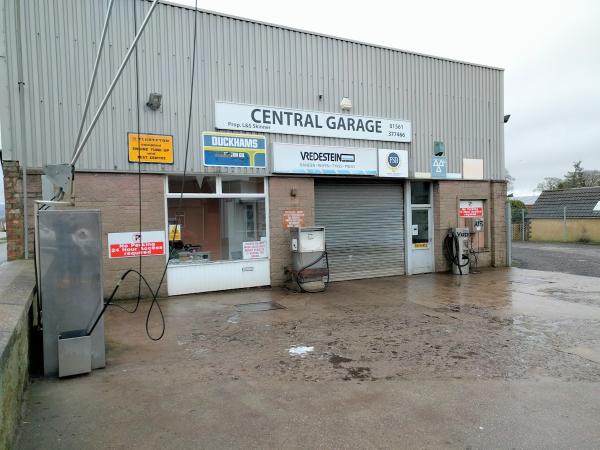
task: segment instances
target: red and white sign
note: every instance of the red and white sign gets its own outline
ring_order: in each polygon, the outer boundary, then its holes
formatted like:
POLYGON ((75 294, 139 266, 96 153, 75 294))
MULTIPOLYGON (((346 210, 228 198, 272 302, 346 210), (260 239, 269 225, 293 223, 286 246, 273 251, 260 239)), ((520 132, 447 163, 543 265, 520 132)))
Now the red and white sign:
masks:
POLYGON ((459 217, 469 218, 472 217, 483 217, 483 200, 472 200, 464 201, 460 200, 459 217))
POLYGON ((252 259, 263 258, 267 257, 267 241, 249 241, 247 242, 243 242, 243 259, 252 259))
POLYGON ((165 255, 165 235, 164 231, 148 231, 143 233, 137 232, 108 233, 109 258, 123 258, 145 256, 165 255))

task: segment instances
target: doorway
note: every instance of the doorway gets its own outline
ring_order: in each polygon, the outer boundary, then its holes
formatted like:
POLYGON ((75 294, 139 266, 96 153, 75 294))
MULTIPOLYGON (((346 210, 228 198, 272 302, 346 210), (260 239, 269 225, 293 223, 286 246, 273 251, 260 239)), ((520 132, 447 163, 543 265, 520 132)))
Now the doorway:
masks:
POLYGON ((407 205, 407 261, 408 274, 416 274, 434 272, 433 231, 432 200, 432 184, 428 181, 412 181, 407 183, 407 193, 406 197, 407 205))

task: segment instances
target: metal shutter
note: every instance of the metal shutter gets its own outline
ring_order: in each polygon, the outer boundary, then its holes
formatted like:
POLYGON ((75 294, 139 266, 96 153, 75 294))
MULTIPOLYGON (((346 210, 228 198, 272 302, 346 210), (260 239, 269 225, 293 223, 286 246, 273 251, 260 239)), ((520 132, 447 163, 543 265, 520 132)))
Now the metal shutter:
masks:
POLYGON ((353 182, 333 182, 329 180, 316 180, 315 189, 315 225, 324 226, 330 265, 331 280, 336 281, 386 276, 401 275, 405 273, 404 260, 404 229, 403 186, 398 183, 367 183, 359 181, 353 182))

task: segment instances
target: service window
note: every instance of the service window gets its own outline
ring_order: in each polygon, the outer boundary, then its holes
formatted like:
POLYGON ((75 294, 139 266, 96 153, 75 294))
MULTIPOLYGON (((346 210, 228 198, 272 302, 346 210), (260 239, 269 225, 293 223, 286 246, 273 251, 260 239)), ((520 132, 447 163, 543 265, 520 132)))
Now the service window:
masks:
POLYGON ((267 257, 266 213, 264 177, 221 177, 205 176, 185 177, 183 198, 181 198, 181 187, 182 177, 170 176, 168 182, 169 190, 167 200, 169 227, 168 231, 171 254, 170 264, 205 263, 267 257))

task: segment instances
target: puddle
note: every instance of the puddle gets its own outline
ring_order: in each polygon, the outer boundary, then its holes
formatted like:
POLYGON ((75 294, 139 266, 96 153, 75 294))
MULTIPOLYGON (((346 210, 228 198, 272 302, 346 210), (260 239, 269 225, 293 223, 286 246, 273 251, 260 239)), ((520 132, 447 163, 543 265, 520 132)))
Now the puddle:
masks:
POLYGON ((329 362, 333 363, 334 368, 339 368, 341 363, 346 363, 354 361, 352 359, 341 356, 334 354, 329 358, 329 362))
POLYGON ((297 356, 304 357, 309 353, 314 351, 314 347, 312 346, 296 346, 294 347, 290 347, 288 351, 288 353, 292 356, 297 356))
POLYGON ((240 312, 256 312, 272 310, 279 309, 285 309, 285 307, 277 303, 269 301, 261 302, 235 305, 236 310, 240 312))
POLYGON ((600 346, 579 346, 575 347, 569 348, 562 350, 566 353, 573 354, 594 362, 600 364, 600 346))
POLYGON ((528 294, 518 292, 514 292, 512 297, 511 308, 512 312, 516 314, 552 319, 600 320, 600 307, 593 306, 585 304, 581 304, 528 294))

